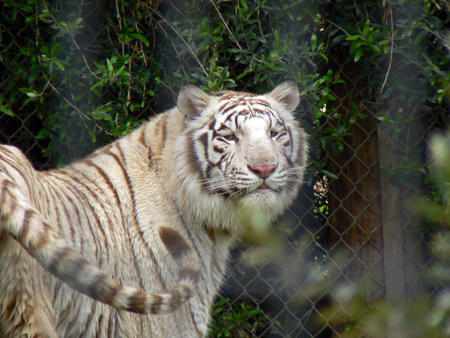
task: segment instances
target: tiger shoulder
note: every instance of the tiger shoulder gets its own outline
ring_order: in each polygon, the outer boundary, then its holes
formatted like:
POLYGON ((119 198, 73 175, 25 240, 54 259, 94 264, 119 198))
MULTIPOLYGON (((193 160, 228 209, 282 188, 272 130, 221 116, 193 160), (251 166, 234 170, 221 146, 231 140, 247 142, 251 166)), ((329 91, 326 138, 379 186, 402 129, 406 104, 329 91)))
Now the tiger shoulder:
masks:
POLYGON ((248 217, 263 216, 270 220, 281 214, 294 200, 303 180, 308 150, 307 135, 293 114, 300 101, 298 87, 293 82, 284 82, 266 95, 258 95, 241 92, 226 92, 211 96, 194 86, 187 86, 180 91, 176 107, 145 122, 135 131, 69 166, 44 172, 37 171, 16 147, 0 145, 0 277, 0 337, 203 337, 207 336, 211 309, 224 278, 230 248, 247 226, 248 217))

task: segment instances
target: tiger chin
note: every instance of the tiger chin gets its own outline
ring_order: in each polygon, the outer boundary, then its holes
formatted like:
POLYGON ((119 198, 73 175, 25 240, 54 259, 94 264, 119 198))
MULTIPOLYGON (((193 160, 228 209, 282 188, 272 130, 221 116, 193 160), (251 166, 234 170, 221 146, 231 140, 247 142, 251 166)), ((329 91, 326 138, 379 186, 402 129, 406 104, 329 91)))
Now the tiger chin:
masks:
POLYGON ((148 121, 128 135, 69 166, 45 172, 36 171, 22 153, 13 146, 0 146, 0 311, 0 337, 205 337, 208 332, 211 308, 224 277, 229 250, 235 240, 245 229, 249 220, 260 217, 271 219, 279 215, 292 203, 301 185, 306 163, 308 146, 306 133, 294 118, 294 112, 300 101, 298 89, 293 82, 284 82, 268 94, 258 95, 240 92, 225 92, 210 96, 195 86, 187 86, 180 91, 176 107, 148 121))

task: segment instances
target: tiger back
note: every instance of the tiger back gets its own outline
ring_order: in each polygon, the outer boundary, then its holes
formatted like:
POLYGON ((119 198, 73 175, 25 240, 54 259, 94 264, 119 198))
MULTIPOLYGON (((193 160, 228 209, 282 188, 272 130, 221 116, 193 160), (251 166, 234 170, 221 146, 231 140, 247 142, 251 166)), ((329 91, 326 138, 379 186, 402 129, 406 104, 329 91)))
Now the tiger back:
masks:
POLYGON ((146 122, 133 132, 82 160, 64 168, 43 172, 36 171, 18 149, 10 146, 0 146, 0 278, 0 337, 143 337, 203 337, 207 334, 212 304, 224 277, 229 250, 234 241, 245 228, 249 216, 263 216, 270 219, 282 213, 293 201, 301 184, 306 162, 307 144, 305 132, 294 119, 293 112, 299 102, 298 89, 292 82, 285 82, 266 95, 229 92, 211 97, 197 87, 188 86, 180 91, 177 107, 146 122))

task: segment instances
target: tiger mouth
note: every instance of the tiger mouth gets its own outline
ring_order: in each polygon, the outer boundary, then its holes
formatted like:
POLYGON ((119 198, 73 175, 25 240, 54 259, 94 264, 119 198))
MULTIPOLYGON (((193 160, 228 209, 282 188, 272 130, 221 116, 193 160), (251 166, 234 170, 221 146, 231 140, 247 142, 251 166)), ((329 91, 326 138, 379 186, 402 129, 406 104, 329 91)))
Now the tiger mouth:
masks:
POLYGON ((267 189, 274 190, 265 183, 263 183, 255 190, 265 190, 267 189))

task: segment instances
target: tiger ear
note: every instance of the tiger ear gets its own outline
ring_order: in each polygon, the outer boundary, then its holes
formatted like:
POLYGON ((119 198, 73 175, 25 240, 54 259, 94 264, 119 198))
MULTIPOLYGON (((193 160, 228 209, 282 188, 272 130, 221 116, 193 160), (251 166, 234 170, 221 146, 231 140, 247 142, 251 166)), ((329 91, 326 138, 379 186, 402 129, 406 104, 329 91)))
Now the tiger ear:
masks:
POLYGON ((290 81, 285 81, 274 89, 269 93, 267 95, 281 104, 289 111, 294 111, 300 103, 300 96, 299 91, 297 86, 294 82, 290 81))
POLYGON ((193 85, 188 85, 181 89, 178 96, 177 103, 177 107, 183 115, 190 119, 194 118, 203 112, 210 103, 211 99, 209 95, 199 88, 193 85))

